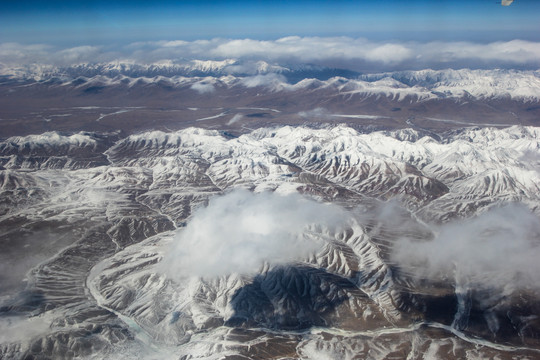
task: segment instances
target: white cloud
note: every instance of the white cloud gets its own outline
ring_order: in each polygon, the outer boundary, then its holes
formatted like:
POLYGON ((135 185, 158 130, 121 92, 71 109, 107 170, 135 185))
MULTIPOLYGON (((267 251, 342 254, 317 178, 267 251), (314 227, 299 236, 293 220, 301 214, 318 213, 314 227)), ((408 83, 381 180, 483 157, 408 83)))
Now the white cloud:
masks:
POLYGON ((186 41, 182 40, 132 43, 119 49, 91 46, 85 46, 63 49, 41 44, 27 45, 12 43, 0 43, 0 63, 9 64, 23 64, 40 63, 62 65, 85 62, 112 61, 116 59, 128 59, 140 63, 152 63, 165 60, 190 59, 200 59, 221 60, 230 58, 249 60, 260 60, 289 65, 309 63, 322 66, 339 67, 361 71, 388 71, 408 69, 441 68, 491 68, 498 67, 507 68, 516 67, 534 69, 540 68, 540 42, 518 40, 488 43, 460 42, 384 42, 372 41, 362 38, 338 37, 303 37, 293 36, 274 40, 236 39, 221 39, 186 41))
POLYGON ((213 85, 209 83, 201 82, 197 82, 192 85, 191 88, 192 89, 196 91, 200 94, 210 93, 215 91, 215 89, 213 85))
POLYGON ((321 244, 312 237, 305 236, 305 232, 310 225, 329 226, 341 223, 344 218, 342 209, 332 205, 318 203, 307 199, 298 194, 281 195, 274 193, 254 193, 244 190, 236 190, 225 195, 211 199, 208 206, 196 211, 186 227, 178 231, 171 247, 161 263, 161 267, 169 277, 176 278, 188 275, 209 277, 237 273, 249 274, 255 273, 267 262, 274 264, 284 264, 303 258, 320 248, 321 244))
POLYGON ((365 58, 370 61, 377 62, 379 61, 385 63, 397 63, 405 61, 414 58, 414 51, 406 46, 395 44, 383 44, 375 47, 366 52, 365 58))
POLYGON ((47 58, 50 56, 52 48, 49 46, 43 44, 23 45, 16 43, 0 43, 0 62, 7 64, 26 64, 36 62, 49 62, 47 58))
POLYGON ((538 276, 540 270, 540 220, 524 206, 513 204, 486 212, 474 218, 450 223, 432 228, 435 235, 434 239, 429 241, 402 239, 396 243, 393 252, 393 260, 420 276, 435 279, 445 279, 468 284, 470 287, 478 289, 493 288, 507 292, 525 288, 540 291, 540 280, 538 276))
POLYGON ((41 316, 36 316, 28 318, 23 316, 4 316, 0 318, 0 343, 4 344, 12 342, 23 342, 37 336, 46 334, 50 328, 52 320, 48 315, 43 315, 41 316))
POLYGON ((424 234, 421 239, 404 237, 396 240, 391 250, 391 260, 406 272, 424 279, 451 281, 455 286, 466 284, 467 288, 496 290, 508 294, 521 289, 529 289, 540 293, 540 281, 537 275, 540 271, 540 219, 522 204, 512 204, 485 212, 473 218, 437 225, 420 224, 413 220, 408 212, 395 203, 390 202, 368 212, 356 211, 352 214, 334 205, 318 203, 296 194, 282 195, 268 192, 254 193, 244 190, 236 190, 225 195, 211 199, 208 206, 196 211, 186 227, 179 230, 160 267, 170 278, 190 276, 212 277, 234 273, 254 274, 267 262, 274 265, 294 262, 320 250, 325 243, 309 235, 310 226, 329 227, 331 232, 356 222, 360 224, 378 222, 384 228, 400 229, 401 233, 424 234))
POLYGON ((243 118, 244 117, 240 114, 236 114, 228 121, 227 125, 231 125, 237 122, 243 118))
POLYGON ((269 74, 252 76, 243 78, 240 83, 244 86, 248 88, 261 87, 266 87, 276 91, 281 90, 287 85, 287 80, 283 75, 272 73, 269 74))
POLYGON ((169 47, 178 47, 185 46, 189 44, 189 42, 181 40, 175 40, 173 41, 166 41, 161 43, 162 46, 166 48, 169 47))
POLYGON ((100 48, 95 46, 80 46, 62 50, 55 53, 56 63, 75 65, 82 63, 87 63, 89 59, 98 59, 101 54, 100 48))
POLYGON ((332 115, 325 109, 320 107, 312 110, 304 111, 299 112, 298 115, 303 118, 305 118, 311 120, 315 119, 316 120, 328 120, 332 119, 332 115))

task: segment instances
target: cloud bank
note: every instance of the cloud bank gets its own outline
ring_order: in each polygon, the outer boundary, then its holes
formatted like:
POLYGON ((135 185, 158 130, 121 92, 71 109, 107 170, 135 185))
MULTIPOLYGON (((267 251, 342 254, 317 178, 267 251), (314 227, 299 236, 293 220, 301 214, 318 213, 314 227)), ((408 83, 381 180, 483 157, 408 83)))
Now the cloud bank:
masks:
POLYGON ((167 276, 174 279, 189 276, 212 277, 234 273, 247 274, 255 274, 267 261, 273 265, 289 263, 303 258, 320 248, 323 245, 312 237, 306 236, 306 230, 312 225, 333 226, 342 223, 345 211, 338 207, 309 200, 298 194, 282 195, 268 192, 262 193, 252 193, 246 190, 236 190, 225 195, 211 199, 208 206, 195 212, 186 227, 178 231, 170 248, 161 265, 167 276))
POLYGON ((529 289, 540 292, 540 261, 540 220, 523 205, 514 204, 491 210, 472 219, 457 221, 433 228, 434 238, 429 241, 421 241, 404 238, 395 244, 392 257, 394 261, 423 278, 454 281, 467 284, 478 289, 497 289, 506 293, 519 289, 529 289))
POLYGON ((217 60, 232 59, 262 61, 291 65, 308 63, 322 66, 335 67, 367 72, 374 71, 382 71, 454 68, 507 68, 536 69, 540 68, 540 42, 518 40, 488 43, 435 41, 429 42, 378 42, 362 38, 340 37, 301 37, 294 36, 271 40, 239 39, 221 39, 186 41, 181 40, 173 41, 140 42, 114 48, 103 46, 84 46, 62 49, 44 44, 25 45, 14 43, 0 43, 0 63, 8 65, 27 65, 35 63, 66 66, 87 63, 122 61, 146 64, 167 61, 179 61, 189 59, 200 59, 217 60))

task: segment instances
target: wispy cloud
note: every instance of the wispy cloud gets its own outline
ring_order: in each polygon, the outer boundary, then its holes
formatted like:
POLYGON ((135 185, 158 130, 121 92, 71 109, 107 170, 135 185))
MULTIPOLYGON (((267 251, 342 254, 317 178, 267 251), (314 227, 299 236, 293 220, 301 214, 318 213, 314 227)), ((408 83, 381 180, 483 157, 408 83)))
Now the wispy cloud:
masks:
POLYGON ((338 37, 300 37, 294 36, 271 40, 239 39, 221 39, 186 41, 162 41, 133 43, 118 49, 96 46, 84 46, 62 49, 44 44, 24 45, 13 43, 0 43, 0 62, 6 64, 24 64, 41 63, 59 65, 67 65, 85 62, 98 62, 118 60, 127 60, 139 63, 153 63, 167 60, 178 61, 178 59, 201 59, 220 60, 232 58, 242 60, 260 60, 289 65, 310 63, 316 65, 345 68, 360 71, 388 71, 406 69, 445 68, 509 68, 513 67, 535 69, 540 68, 540 43, 520 40, 486 43, 464 42, 382 42, 372 41, 362 38, 338 37))
POLYGON ((324 108, 319 107, 311 110, 303 111, 299 112, 298 115, 303 118, 309 119, 324 120, 331 120, 332 118, 332 114, 331 114, 324 108))
POLYGON ((231 125, 239 121, 243 118, 243 115, 239 114, 235 114, 228 122, 227 125, 231 125))
POLYGON ((213 85, 209 83, 201 82, 197 82, 192 85, 191 88, 192 89, 196 91, 200 94, 211 93, 215 91, 215 89, 213 85))
POLYGON ((26 45, 15 43, 0 43, 0 63, 11 65, 23 65, 38 64, 64 66, 76 65, 84 63, 109 62, 122 57, 121 53, 111 50, 107 51, 98 46, 83 46, 61 49, 45 44, 40 44, 26 45))
POLYGON ((452 280, 458 283, 466 283, 469 287, 479 289, 496 289, 506 294, 519 289, 532 289, 540 292, 540 282, 538 278, 540 271, 540 220, 523 205, 512 204, 486 212, 474 218, 431 227, 435 237, 428 241, 413 240, 404 238, 397 242, 393 251, 393 260, 423 278, 452 280))
POLYGON ((93 58, 98 60, 101 55, 105 55, 104 58, 108 58, 107 53, 103 53, 99 47, 93 46, 79 46, 75 47, 66 49, 59 51, 54 54, 55 61, 64 64, 76 64, 88 62, 88 58, 89 59, 93 58))
POLYGON ((540 282, 536 276, 540 271, 540 219, 524 205, 512 204, 491 210, 469 219, 456 220, 442 225, 422 224, 413 220, 407 211, 394 202, 385 203, 369 212, 357 211, 349 212, 334 205, 319 203, 296 194, 254 193, 244 190, 236 190, 211 200, 208 206, 196 211, 186 227, 179 230, 160 267, 169 277, 200 276, 219 276, 233 273, 254 274, 267 262, 276 265, 297 261, 323 248, 324 242, 308 235, 310 227, 314 225, 329 229, 330 233, 343 229, 353 223, 365 224, 375 221, 385 228, 397 229, 406 234, 416 234, 414 238, 399 237, 392 246, 391 260, 410 274, 434 281, 448 281, 478 289, 497 290, 502 293, 511 293, 518 290, 527 289, 540 292, 540 282))
POLYGON ((36 316, 28 318, 21 316, 11 316, 9 317, 4 317, 0 318, 0 343, 4 344, 12 342, 23 341, 36 336, 46 334, 50 327, 52 320, 49 316, 36 316))
POLYGON ((241 80, 241 84, 247 88, 260 87, 267 87, 275 91, 283 89, 287 82, 285 77, 279 74, 274 74, 273 73, 269 74, 252 76, 247 77, 241 80))

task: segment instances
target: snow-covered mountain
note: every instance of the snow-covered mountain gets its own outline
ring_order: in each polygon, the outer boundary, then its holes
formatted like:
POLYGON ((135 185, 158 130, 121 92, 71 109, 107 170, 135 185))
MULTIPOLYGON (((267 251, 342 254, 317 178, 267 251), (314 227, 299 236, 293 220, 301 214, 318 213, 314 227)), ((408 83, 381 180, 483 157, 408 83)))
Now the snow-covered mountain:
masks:
POLYGON ((284 66, 276 64, 271 64, 264 61, 241 61, 232 59, 224 60, 190 60, 173 62, 169 60, 148 64, 142 64, 129 61, 118 61, 107 63, 81 64, 64 67, 48 65, 33 64, 19 67, 7 66, 0 63, 0 75, 12 79, 31 80, 42 81, 53 78, 65 79, 66 78, 91 77, 100 75, 112 78, 118 76, 123 76, 135 78, 142 77, 150 78, 159 76, 168 77, 180 76, 195 77, 218 77, 230 75, 243 76, 266 74, 282 74, 293 79, 297 79, 309 77, 326 78, 339 75, 344 76, 355 76, 359 74, 346 70, 329 68, 311 65, 298 65, 284 66))
MULTIPOLYGON (((7 251, 0 256, 3 267, 0 315, 0 358, 173 358, 192 359, 253 358, 325 358, 420 359, 443 358, 536 358, 540 347, 539 288, 534 277, 540 207, 540 133, 538 127, 468 128, 439 135, 412 129, 360 132, 344 125, 318 128, 284 126, 260 128, 238 136, 222 131, 191 127, 176 132, 148 131, 123 137, 117 133, 49 133, 8 138, 0 144, 0 240, 7 251), (340 221, 320 221, 300 230, 303 240, 320 245, 287 265, 264 261, 256 273, 224 273, 217 276, 198 276, 189 272, 189 252, 208 246, 203 239, 216 238, 203 257, 226 263, 254 252, 215 254, 231 227, 227 211, 212 213, 221 206, 235 210, 250 203, 250 193, 285 199, 300 193, 310 202, 289 202, 310 214, 339 214, 340 221), (481 268, 461 267, 450 251, 440 246, 448 233, 467 237, 466 229, 478 229, 477 236, 490 247, 475 252, 501 263, 487 263, 482 255, 475 259, 481 268), (492 226, 500 226, 519 243, 505 247, 498 242, 492 226), (182 246, 187 235, 207 230, 196 247, 182 246), (444 272, 444 256, 435 255, 444 251, 456 267, 444 272), (440 265, 409 254, 433 253, 440 265), (232 204, 226 202, 237 189, 249 189, 232 204)), ((295 229, 286 221, 274 224, 266 210, 254 206, 255 234, 264 238, 278 229, 295 229)), ((397 79, 377 79, 392 87, 397 79)), ((344 86, 352 80, 331 80, 344 86)))
POLYGON ((538 101, 540 85, 540 73, 536 71, 498 70, 474 70, 462 69, 458 70, 449 69, 442 71, 429 70, 413 71, 406 71, 390 73, 366 75, 360 78, 373 81, 388 78, 390 78, 409 86, 425 87, 440 96, 448 96, 458 98, 469 97, 479 98, 508 97, 514 99, 521 99, 534 102, 538 101))
POLYGON ((418 101, 429 99, 446 98, 465 99, 510 99, 531 102, 540 102, 540 75, 539 71, 450 69, 442 70, 402 71, 398 72, 362 75, 352 71, 307 65, 284 66, 260 61, 253 62, 228 59, 219 61, 207 60, 192 60, 181 62, 168 61, 150 64, 140 64, 129 62, 120 62, 93 64, 83 64, 66 67, 49 66, 36 64, 23 67, 10 67, 0 64, 0 74, 4 79, 73 84, 80 86, 86 83, 99 83, 106 86, 123 84, 152 83, 166 82, 171 86, 177 87, 202 81, 210 81, 225 87, 238 85, 251 86, 271 86, 274 91, 325 88, 331 88, 343 94, 358 94, 383 96, 394 99, 412 98, 418 101), (259 77, 259 81, 249 80, 254 77, 259 77))

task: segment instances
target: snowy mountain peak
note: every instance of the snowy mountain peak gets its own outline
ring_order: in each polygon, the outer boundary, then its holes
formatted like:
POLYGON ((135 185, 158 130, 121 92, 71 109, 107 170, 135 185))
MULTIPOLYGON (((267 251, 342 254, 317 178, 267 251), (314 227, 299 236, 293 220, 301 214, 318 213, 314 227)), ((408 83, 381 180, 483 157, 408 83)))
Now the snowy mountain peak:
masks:
POLYGON ((96 139, 90 134, 82 132, 71 135, 63 135, 57 132, 45 132, 45 133, 38 135, 19 136, 11 137, 5 140, 5 143, 24 148, 33 148, 47 146, 55 147, 56 146, 87 146, 96 144, 96 139))

